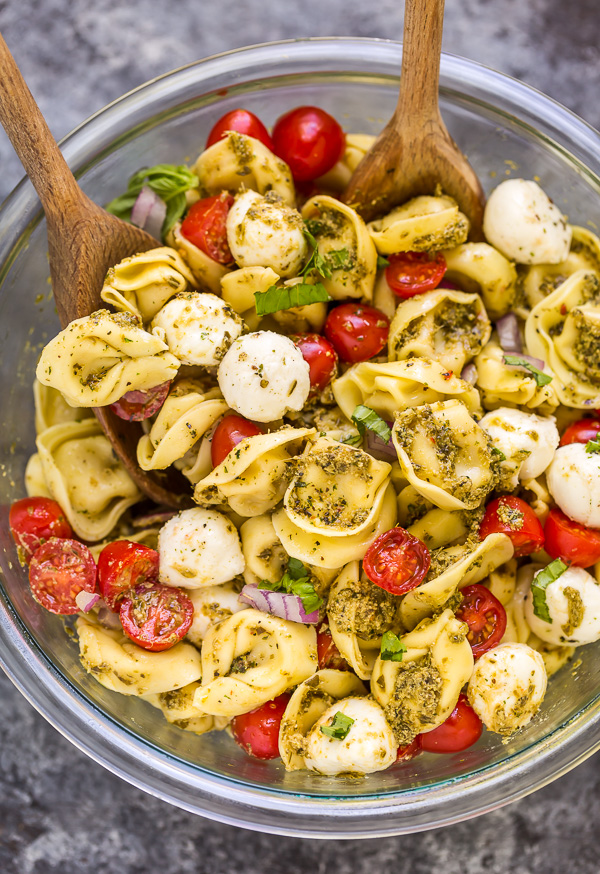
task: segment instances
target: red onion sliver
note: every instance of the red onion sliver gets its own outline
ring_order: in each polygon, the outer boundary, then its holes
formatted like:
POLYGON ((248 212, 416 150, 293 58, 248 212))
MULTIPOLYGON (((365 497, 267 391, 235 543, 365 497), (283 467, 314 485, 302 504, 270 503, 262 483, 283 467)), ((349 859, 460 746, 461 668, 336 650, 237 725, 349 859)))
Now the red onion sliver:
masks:
POLYGON ((515 313, 509 313, 496 321, 496 328, 499 336, 500 344, 506 353, 515 353, 520 354, 522 350, 522 344, 518 321, 515 313))
POLYGON ((463 369, 460 376, 461 379, 467 382, 471 385, 475 385, 477 381, 478 377, 478 373, 476 367, 473 363, 468 363, 463 369))
POLYGON ((75 597, 75 601, 79 609, 83 612, 89 612, 100 600, 100 595, 96 593, 92 593, 82 590, 75 597))
MULTIPOLYGON (((545 362, 541 359, 535 358, 531 356, 523 354, 519 354, 518 356, 522 361, 527 363, 531 365, 540 371, 544 371, 545 367, 546 367, 545 362)), ((516 364, 509 364, 508 367, 515 369, 521 370, 525 370, 528 372, 524 365, 516 364)), ((507 352, 506 354, 512 354, 507 352)))
POLYGON ((146 390, 135 390, 128 392, 117 401, 110 405, 111 410, 122 419, 129 421, 141 421, 150 417, 160 410, 168 395, 171 381, 168 381, 146 390))
POLYGON ((100 607, 97 614, 98 621, 104 626, 113 630, 121 630, 122 627, 118 613, 110 610, 102 601, 103 606, 100 607))
POLYGON ((245 585, 240 594, 238 600, 259 610, 289 621, 314 625, 319 623, 319 613, 318 609, 309 614, 305 613, 302 601, 299 596, 282 592, 273 592, 261 589, 254 585, 245 585))
POLYGON ((162 239, 162 228, 166 215, 167 208, 165 201, 160 198, 149 186, 143 186, 133 206, 131 214, 131 223, 145 230, 159 241, 162 239))
POLYGON ((460 291, 462 290, 458 285, 451 281, 444 278, 443 277, 436 289, 444 289, 451 290, 460 291))
POLYGON ((174 510, 162 510, 157 508, 155 511, 141 515, 131 520, 131 526, 137 529, 142 529, 154 526, 155 525, 162 525, 178 514, 178 511, 174 510))
MULTIPOLYGON (((375 458, 383 461, 394 462, 398 460, 397 453, 391 438, 386 442, 373 431, 366 430, 366 451, 375 458)), ((387 422, 389 427, 393 426, 393 422, 387 422)))

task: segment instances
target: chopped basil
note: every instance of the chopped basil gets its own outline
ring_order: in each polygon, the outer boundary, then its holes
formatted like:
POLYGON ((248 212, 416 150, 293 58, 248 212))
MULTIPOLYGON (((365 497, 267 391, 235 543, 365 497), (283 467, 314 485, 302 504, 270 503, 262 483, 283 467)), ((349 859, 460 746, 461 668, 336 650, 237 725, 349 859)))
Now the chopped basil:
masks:
POLYGON ((381 659, 397 662, 402 661, 404 653, 407 651, 407 647, 399 638, 396 634, 390 631, 388 631, 383 634, 381 645, 381 659))
POLYGON ((362 434, 351 434, 340 441, 341 443, 353 446, 358 446, 362 444, 363 438, 362 434))
POLYGON ((385 267, 389 266, 390 263, 388 259, 381 255, 377 255, 377 261, 376 265, 377 269, 381 269, 385 267))
POLYGON ((552 623, 546 600, 546 590, 549 585, 556 580, 568 569, 568 565, 564 563, 561 559, 555 559, 535 576, 532 582, 531 587, 533 602, 533 612, 539 618, 548 623, 552 623))
POLYGON ((323 600, 316 592, 313 584, 310 580, 309 574, 302 562, 294 558, 290 558, 286 571, 278 582, 272 583, 266 580, 261 581, 258 588, 275 592, 282 591, 300 597, 304 610, 307 615, 313 612, 323 604, 323 600))
POLYGON ((311 284, 302 283, 284 287, 272 286, 264 292, 255 292, 255 307, 258 315, 265 315, 279 311, 320 302, 328 302, 330 298, 324 286, 320 283, 311 284))
POLYGON ((491 451, 492 457, 492 461, 498 462, 502 462, 506 461, 506 456, 500 449, 496 447, 492 447, 491 451))
POLYGON ((539 387, 549 384, 552 380, 552 376, 544 373, 535 366, 525 359, 518 356, 510 355, 504 355, 504 363, 510 366, 519 366, 525 368, 533 375, 537 385, 539 387))
POLYGON ((305 225, 304 230, 304 234, 309 243, 312 247, 312 252, 309 259, 300 274, 304 275, 314 268, 319 274, 325 278, 331 278, 332 274, 332 270, 327 260, 320 254, 317 241, 305 225))
POLYGON ((589 440, 586 444, 585 448, 587 453, 590 454, 600 452, 600 441, 596 440, 589 440))
POLYGON ((391 436, 391 430, 387 423, 370 407, 363 405, 358 405, 355 409, 351 417, 356 425, 359 432, 362 436, 368 430, 372 431, 378 435, 383 441, 388 442, 391 436))
POLYGON ((339 711, 337 711, 330 725, 324 725, 320 727, 321 732, 327 736, 334 739, 343 740, 346 738, 355 720, 339 711))
POLYGON ((339 269, 348 270, 352 269, 353 265, 352 257, 346 247, 344 247, 338 250, 333 250, 328 253, 325 259, 332 270, 339 269))
POLYGON ((166 202, 167 211, 162 229, 163 237, 184 214, 187 204, 185 192, 198 186, 199 182, 198 177, 183 165, 160 164, 149 168, 142 168, 130 177, 126 192, 106 205, 105 209, 109 212, 126 221, 130 221, 131 211, 136 200, 143 186, 147 186, 166 202))

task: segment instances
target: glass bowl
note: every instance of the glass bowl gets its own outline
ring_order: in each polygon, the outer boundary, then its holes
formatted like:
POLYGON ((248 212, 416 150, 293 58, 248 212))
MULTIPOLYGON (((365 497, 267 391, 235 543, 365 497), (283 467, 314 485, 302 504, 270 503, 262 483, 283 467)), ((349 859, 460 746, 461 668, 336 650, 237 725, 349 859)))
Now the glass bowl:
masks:
MULTIPOLYGON (((0 339, 2 343, 0 397, 2 411, 0 555, 0 663, 31 703, 61 732, 95 760, 132 783, 183 808, 228 823, 269 832, 327 838, 364 837, 399 834, 452 823, 520 798, 579 764, 600 746, 600 644, 579 649, 576 660, 552 679, 541 713, 529 726, 506 744, 490 732, 464 754, 437 756, 428 754, 363 779, 325 778, 306 772, 285 773, 280 764, 249 759, 224 732, 199 737, 169 725, 156 710, 142 701, 109 692, 88 676, 79 664, 76 642, 66 634, 61 620, 37 607, 31 597, 7 527, 8 504, 24 494, 23 473, 35 443, 31 385, 40 346, 59 329, 49 286, 44 223, 32 186, 23 180, 0 209, 0 339)), ((99 112, 63 141, 63 152, 88 195, 103 204, 122 191, 131 173, 144 165, 190 161, 202 150, 210 126, 226 111, 241 106, 256 112, 268 125, 285 110, 301 104, 318 104, 337 117, 347 131, 377 133, 395 108, 402 47, 394 42, 357 39, 317 39, 269 44, 224 54, 183 68, 148 83, 99 112)), ((441 108, 450 132, 467 154, 487 191, 509 174, 536 179, 574 223, 600 227, 600 135, 568 111, 527 86, 465 59, 444 55, 441 67, 441 108)))

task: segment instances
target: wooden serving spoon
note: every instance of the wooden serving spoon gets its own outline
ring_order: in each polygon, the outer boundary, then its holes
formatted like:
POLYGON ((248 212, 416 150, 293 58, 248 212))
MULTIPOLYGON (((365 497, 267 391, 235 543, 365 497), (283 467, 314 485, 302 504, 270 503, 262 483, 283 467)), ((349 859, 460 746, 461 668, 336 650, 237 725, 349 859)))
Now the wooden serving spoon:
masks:
POLYGON ((444 193, 454 198, 471 223, 471 239, 482 239, 482 222, 485 197, 478 179, 467 160, 449 134, 440 115, 438 97, 444 6, 444 0, 405 0, 404 38, 399 99, 394 114, 370 150, 355 170, 344 196, 345 201, 352 206, 368 221, 417 195, 433 194, 439 184, 444 193))
MULTIPOLYGON (((100 293, 108 269, 126 257, 161 245, 148 233, 108 213, 90 200, 79 187, 26 84, 4 40, 0 34, 0 121, 40 199, 46 216, 50 272, 57 311, 63 328, 71 321, 86 316, 104 306, 100 293)), ((177 508, 191 503, 189 483, 177 470, 144 472, 137 464, 136 447, 142 432, 140 424, 119 419, 108 407, 94 408, 94 413, 117 455, 141 491, 157 503, 177 508)))

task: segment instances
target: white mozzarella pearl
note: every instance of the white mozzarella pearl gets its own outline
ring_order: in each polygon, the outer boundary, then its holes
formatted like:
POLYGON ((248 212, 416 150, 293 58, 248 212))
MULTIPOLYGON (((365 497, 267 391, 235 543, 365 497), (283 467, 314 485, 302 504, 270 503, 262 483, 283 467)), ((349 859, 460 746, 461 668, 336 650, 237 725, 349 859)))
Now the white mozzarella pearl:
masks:
POLYGON ((533 414, 526 413, 516 409, 502 407, 494 411, 487 413, 480 422, 480 426, 489 434, 495 447, 505 455, 507 461, 502 463, 505 471, 513 471, 511 482, 512 487, 517 487, 518 480, 525 481, 533 479, 543 473, 551 462, 560 439, 554 416, 543 417, 533 414))
POLYGON ((280 418, 288 411, 298 411, 302 409, 310 391, 309 366, 299 349, 289 338, 271 331, 263 331, 245 335, 234 342, 221 362, 218 372, 218 382, 224 397, 230 407, 245 417, 258 422, 272 422, 280 418))
POLYGON ((304 232, 304 223, 299 212, 283 202, 279 196, 273 193, 262 196, 253 191, 246 191, 238 196, 228 215, 226 225, 228 243, 234 259, 240 267, 250 267, 259 266, 272 268, 280 277, 286 278, 297 275, 307 257, 307 244, 304 232))
POLYGON ((571 239, 571 229, 566 219, 537 183, 531 180, 511 179, 503 182, 492 192, 487 202, 484 214, 483 229, 487 241, 508 258, 522 264, 560 263, 568 256, 571 239))
POLYGON ((547 472, 547 483, 549 491, 561 510, 573 520, 587 527, 600 528, 600 453, 587 453, 585 444, 573 443, 558 448, 547 472))
POLYGON ((186 636, 192 643, 199 646, 204 638, 209 628, 213 625, 244 609, 248 609, 248 605, 239 602, 239 594, 231 583, 221 585, 209 586, 191 591, 189 595, 194 608, 193 620, 186 636))
POLYGON ((177 295, 165 304, 154 318, 151 324, 152 331, 168 345, 169 351, 184 364, 209 366, 218 364, 231 344, 242 332, 243 320, 222 299, 211 293, 185 292, 177 295))
POLYGON ((373 699, 360 697, 350 697, 333 703, 322 715, 308 733, 304 761, 307 768, 326 775, 335 775, 343 773, 367 774, 382 770, 388 767, 395 761, 397 753, 397 745, 391 728, 385 718, 382 708, 373 699), (345 739, 341 740, 329 737, 321 732, 321 726, 330 725, 338 711, 354 720, 345 739))
POLYGON ((524 598, 525 614, 529 627, 541 639, 551 644, 558 645, 570 644, 577 645, 584 645, 600 639, 600 586, 588 571, 573 566, 545 588, 546 602, 551 622, 547 622, 535 615, 533 608, 533 598, 530 590, 524 598), (569 620, 569 608, 571 604, 573 624, 569 620))
POLYGON ((243 572, 245 565, 239 536, 235 527, 225 515, 213 509, 193 508, 182 512, 168 521, 160 530, 158 541, 160 583, 192 589, 220 584, 231 580, 243 572))
POLYGON ((539 708, 545 695, 547 683, 547 674, 542 656, 526 644, 516 643, 505 643, 483 654, 476 663, 467 690, 469 702, 486 727, 490 730, 506 736, 526 725, 539 708))

